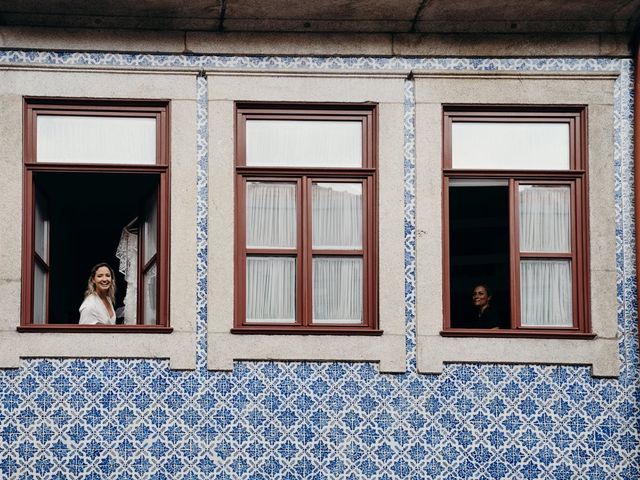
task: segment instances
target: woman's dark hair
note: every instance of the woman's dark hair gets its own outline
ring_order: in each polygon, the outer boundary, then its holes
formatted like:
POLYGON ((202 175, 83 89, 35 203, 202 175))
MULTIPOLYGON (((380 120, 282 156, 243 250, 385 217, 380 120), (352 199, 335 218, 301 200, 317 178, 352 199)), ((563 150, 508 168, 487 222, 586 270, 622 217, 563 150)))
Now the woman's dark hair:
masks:
POLYGON ((486 292, 488 297, 492 297, 492 291, 490 287, 485 283, 479 283, 474 286, 473 289, 474 290, 479 287, 483 287, 484 288, 486 292))

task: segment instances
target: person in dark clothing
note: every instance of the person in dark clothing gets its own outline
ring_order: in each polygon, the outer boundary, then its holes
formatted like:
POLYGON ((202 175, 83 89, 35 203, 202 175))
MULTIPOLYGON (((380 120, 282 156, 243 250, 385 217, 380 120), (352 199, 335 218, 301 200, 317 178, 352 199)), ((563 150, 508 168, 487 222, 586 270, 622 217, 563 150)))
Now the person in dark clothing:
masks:
POLYGON ((474 320, 473 324, 473 328, 483 328, 485 329, 500 328, 500 322, 495 310, 492 309, 490 303, 492 296, 490 288, 484 284, 479 284, 474 287, 472 295, 472 301, 476 310, 477 316, 474 320))

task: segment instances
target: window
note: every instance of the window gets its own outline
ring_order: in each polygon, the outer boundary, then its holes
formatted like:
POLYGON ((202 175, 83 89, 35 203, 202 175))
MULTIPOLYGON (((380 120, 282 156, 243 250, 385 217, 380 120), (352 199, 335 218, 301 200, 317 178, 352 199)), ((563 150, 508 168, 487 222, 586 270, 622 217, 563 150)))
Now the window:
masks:
POLYGON ((168 331, 168 293, 169 145, 168 101, 81 100, 26 98, 24 102, 24 209, 22 314, 20 330, 109 331, 168 331), (78 325, 80 306, 92 266, 101 262, 108 262, 115 272, 117 287, 114 309, 118 318, 117 325, 78 325))
POLYGON ((445 315, 445 334, 483 333, 518 335, 581 335, 590 332, 588 300, 588 222, 586 138, 586 112, 584 107, 486 107, 446 106, 444 110, 444 249, 445 315))
POLYGON ((236 244, 235 332, 254 333, 276 332, 281 333, 369 333, 377 331, 377 242, 376 237, 377 109, 371 104, 330 105, 250 104, 237 103, 236 108, 236 244))

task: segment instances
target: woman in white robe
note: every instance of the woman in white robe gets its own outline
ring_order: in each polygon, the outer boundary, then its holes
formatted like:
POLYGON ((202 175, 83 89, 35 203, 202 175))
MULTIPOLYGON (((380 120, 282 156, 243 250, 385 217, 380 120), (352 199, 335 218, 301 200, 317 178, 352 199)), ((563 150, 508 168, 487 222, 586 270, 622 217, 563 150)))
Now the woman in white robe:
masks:
POLYGON ((100 263, 92 268, 85 293, 85 298, 79 309, 80 313, 80 319, 79 324, 87 325, 96 324, 114 325, 116 322, 116 314, 113 305, 115 301, 115 290, 116 288, 114 270, 106 263, 100 263))

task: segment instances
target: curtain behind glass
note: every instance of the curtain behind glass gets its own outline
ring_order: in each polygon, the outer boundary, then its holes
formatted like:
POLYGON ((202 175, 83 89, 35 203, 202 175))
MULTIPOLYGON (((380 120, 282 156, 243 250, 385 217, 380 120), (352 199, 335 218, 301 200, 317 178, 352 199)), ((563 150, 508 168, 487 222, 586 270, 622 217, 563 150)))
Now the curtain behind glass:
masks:
POLYGON ((570 252, 571 233, 570 228, 570 186, 520 186, 519 193, 520 205, 519 209, 520 217, 520 252, 570 252))
POLYGON ((144 321, 145 325, 155 325, 157 317, 157 273, 156 264, 154 263, 144 275, 144 291, 145 295, 144 304, 144 321))
POLYGON ((322 249, 362 249, 362 184, 333 183, 313 183, 313 248, 322 249))
POLYGON ((296 259, 291 257, 262 257, 253 256, 247 257, 246 270, 246 322, 295 323, 295 305, 296 259))
POLYGON ((296 248, 296 184, 256 182, 246 182, 246 225, 247 247, 262 248, 296 248))
POLYGON ((313 261, 313 323, 320 323, 360 324, 362 320, 362 258, 336 257, 315 257, 313 261))
POLYGON ((572 326, 573 322, 572 311, 572 297, 571 264, 570 260, 525 260, 520 263, 521 295, 521 323, 525 326, 572 326))

